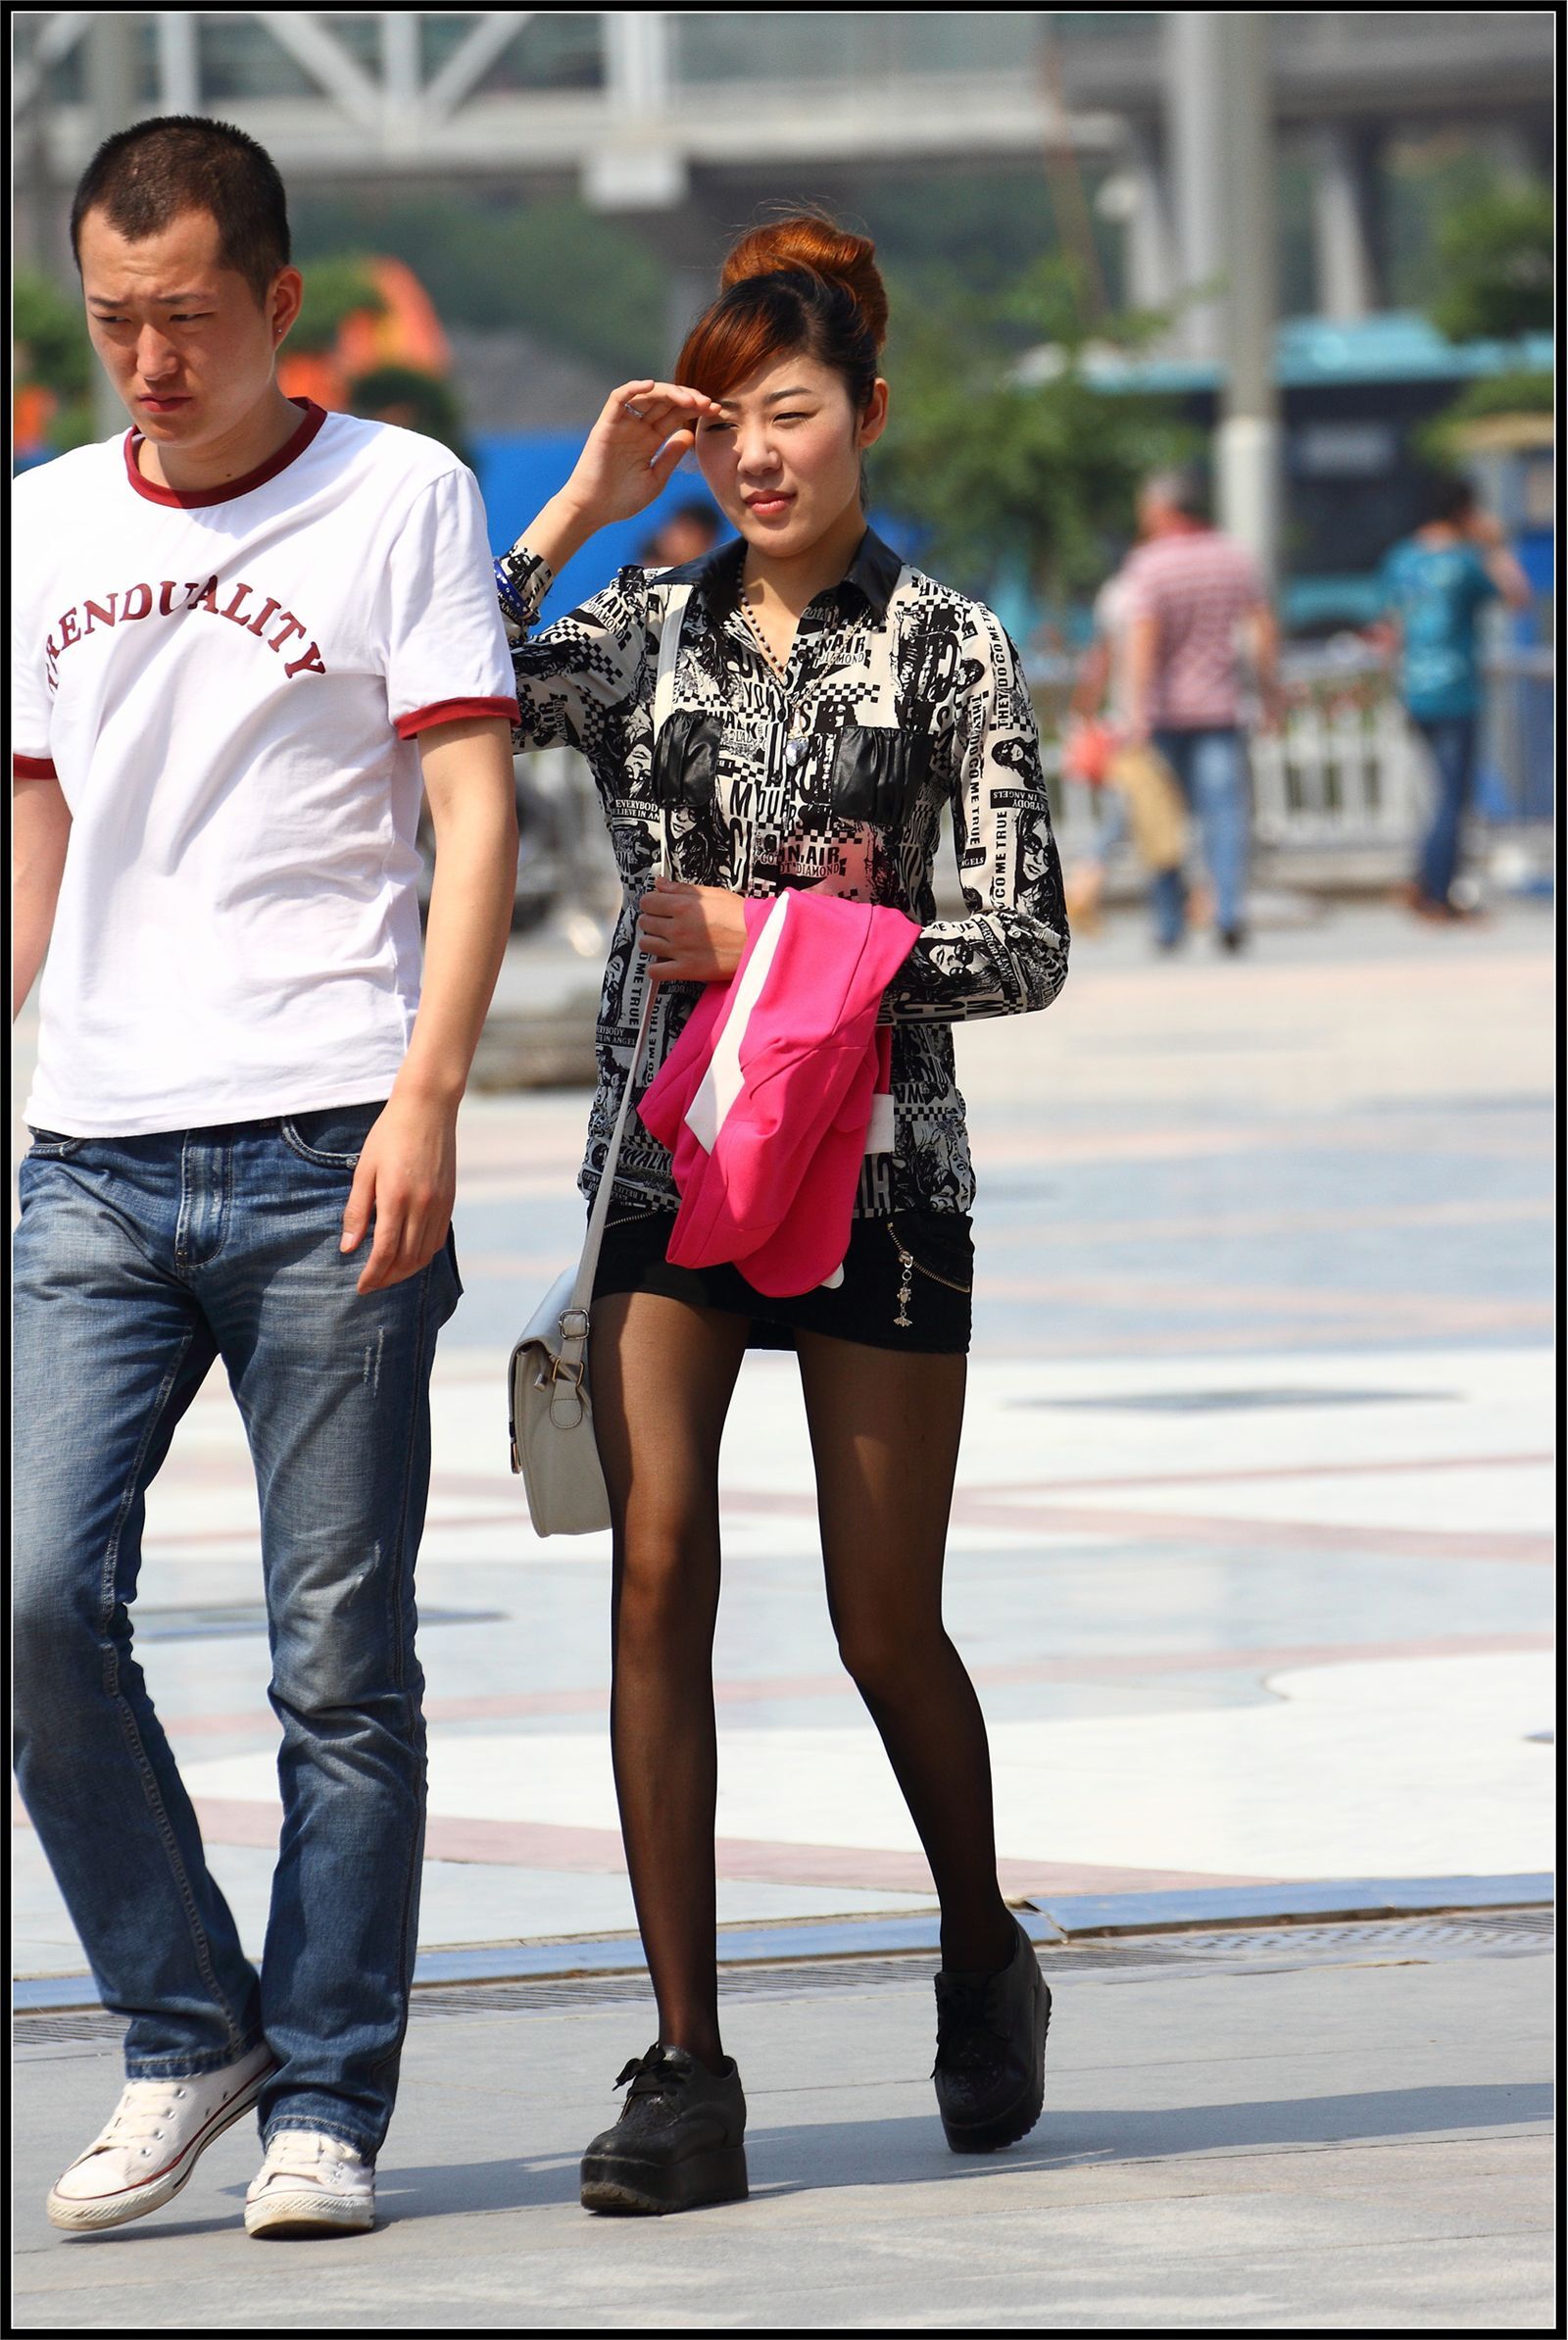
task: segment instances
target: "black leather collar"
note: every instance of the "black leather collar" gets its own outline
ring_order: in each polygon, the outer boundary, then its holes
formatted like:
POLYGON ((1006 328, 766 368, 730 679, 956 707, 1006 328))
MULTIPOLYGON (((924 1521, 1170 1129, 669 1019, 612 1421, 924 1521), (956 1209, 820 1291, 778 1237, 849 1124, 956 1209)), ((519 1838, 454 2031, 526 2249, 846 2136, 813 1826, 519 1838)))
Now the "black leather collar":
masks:
MULTIPOLYGON (((691 583, 703 594, 714 619, 722 622, 738 607, 746 542, 738 537, 686 564, 656 573, 659 583, 691 583)), ((874 617, 882 620, 904 563, 868 526, 839 586, 857 589, 874 617)))

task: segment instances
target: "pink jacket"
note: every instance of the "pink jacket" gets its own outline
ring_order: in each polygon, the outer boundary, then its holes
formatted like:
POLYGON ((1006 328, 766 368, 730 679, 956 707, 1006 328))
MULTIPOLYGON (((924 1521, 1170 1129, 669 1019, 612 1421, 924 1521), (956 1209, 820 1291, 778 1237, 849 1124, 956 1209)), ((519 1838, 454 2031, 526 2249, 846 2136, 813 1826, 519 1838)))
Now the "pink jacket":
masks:
POLYGON ((876 1023, 883 994, 921 931, 917 923, 894 910, 802 890, 745 903, 748 943, 732 979, 708 986, 638 1108, 646 1127, 670 1152, 681 1202, 666 1253, 671 1264, 696 1268, 734 1262, 757 1289, 770 1296, 796 1295, 837 1279, 848 1246, 861 1163, 867 1151, 891 1149, 890 1032, 876 1023), (884 1102, 873 1129, 873 1104, 880 1092, 884 1102))

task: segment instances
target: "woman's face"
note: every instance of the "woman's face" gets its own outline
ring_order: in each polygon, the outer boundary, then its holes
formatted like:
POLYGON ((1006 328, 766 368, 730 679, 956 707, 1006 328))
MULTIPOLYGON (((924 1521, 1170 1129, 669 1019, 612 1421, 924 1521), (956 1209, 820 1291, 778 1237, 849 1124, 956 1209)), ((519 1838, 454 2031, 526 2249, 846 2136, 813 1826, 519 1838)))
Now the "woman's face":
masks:
POLYGON ((814 358, 799 353, 771 360, 720 401, 721 417, 704 419, 698 426, 697 455, 705 479, 726 517, 747 541, 776 558, 788 559, 807 551, 858 503, 861 454, 883 432, 887 412, 887 384, 879 378, 863 415, 856 417, 843 376, 814 358))

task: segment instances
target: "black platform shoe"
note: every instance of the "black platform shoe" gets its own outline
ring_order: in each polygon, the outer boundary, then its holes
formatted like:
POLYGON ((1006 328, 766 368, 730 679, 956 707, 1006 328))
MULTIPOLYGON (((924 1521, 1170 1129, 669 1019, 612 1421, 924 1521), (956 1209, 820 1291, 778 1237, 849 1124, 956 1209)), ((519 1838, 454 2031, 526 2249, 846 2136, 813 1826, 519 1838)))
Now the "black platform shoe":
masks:
POLYGON ((746 2106, 737 2067, 731 2058, 714 2073, 685 2050, 654 2044, 642 2059, 629 2062, 613 2085, 631 2084, 617 2122, 591 2141, 581 2164, 581 2201, 585 2208, 599 2212, 658 2215, 747 2197, 748 2181, 744 2143, 746 2106))
POLYGON ((1044 2066, 1052 2001, 1035 1950, 1020 1924, 1013 1958, 1006 1967, 991 1975, 943 1970, 935 1977, 939 2038, 933 2077, 946 2139, 955 2152, 981 2152, 1010 2145, 1028 2134, 1040 2117, 1044 2097, 1044 2066))

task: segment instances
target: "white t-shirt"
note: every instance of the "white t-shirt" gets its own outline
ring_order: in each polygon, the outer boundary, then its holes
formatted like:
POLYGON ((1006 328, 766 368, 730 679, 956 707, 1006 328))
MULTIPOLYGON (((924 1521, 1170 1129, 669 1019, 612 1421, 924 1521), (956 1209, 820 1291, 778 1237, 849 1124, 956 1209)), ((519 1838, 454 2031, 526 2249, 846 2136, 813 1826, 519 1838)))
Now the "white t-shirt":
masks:
POLYGON ((58 774, 73 824, 40 996, 39 1055, 26 1120, 73 1136, 133 1135, 292 1114, 384 1097, 402 1063, 417 1004, 420 963, 416 832, 422 794, 417 733, 463 716, 514 717, 515 695, 475 479, 452 453, 422 435, 307 406, 299 433, 266 467, 224 488, 182 497, 140 476, 133 433, 71 452, 15 482, 15 751, 20 776, 58 774))

